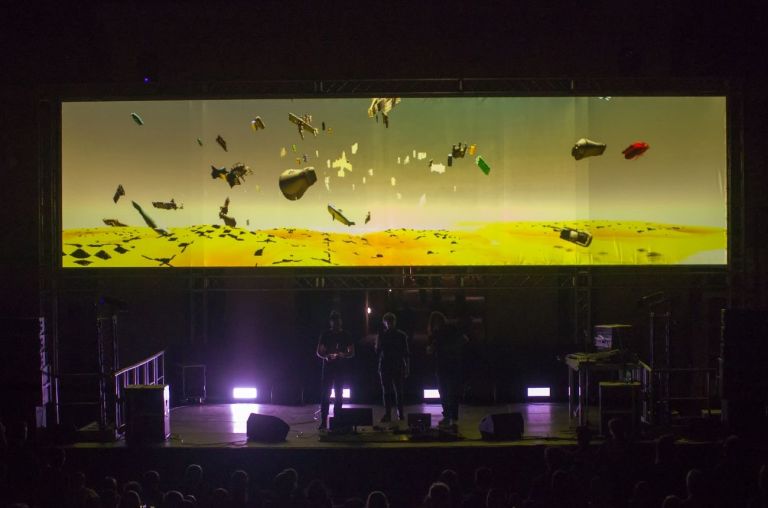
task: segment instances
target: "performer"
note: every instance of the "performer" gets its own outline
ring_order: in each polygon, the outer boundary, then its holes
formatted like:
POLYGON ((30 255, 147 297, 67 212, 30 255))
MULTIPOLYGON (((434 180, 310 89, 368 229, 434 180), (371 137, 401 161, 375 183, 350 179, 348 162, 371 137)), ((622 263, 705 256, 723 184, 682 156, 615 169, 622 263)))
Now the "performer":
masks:
POLYGON ((340 313, 334 310, 329 315, 330 328, 321 334, 316 351, 316 355, 323 360, 323 366, 321 384, 321 421, 319 427, 320 431, 326 429, 330 403, 330 391, 332 387, 335 392, 334 411, 335 415, 343 406, 343 383, 347 373, 350 359, 354 357, 355 349, 354 343, 350 335, 342 327, 342 321, 340 313))
POLYGON ((408 339, 406 333, 396 327, 397 320, 395 314, 387 312, 382 318, 384 330, 379 333, 375 342, 375 351, 378 357, 378 370, 382 387, 382 395, 385 412, 381 420, 382 423, 390 422, 392 417, 392 407, 393 399, 396 406, 399 420, 405 420, 403 392, 404 381, 409 374, 410 361, 408 339))
POLYGON ((461 376, 461 366, 464 346, 468 339, 455 325, 449 324, 447 318, 442 312, 435 311, 430 314, 428 325, 428 353, 433 353, 436 357, 438 386, 443 412, 443 419, 437 424, 443 427, 458 428, 458 403, 462 381, 461 376))

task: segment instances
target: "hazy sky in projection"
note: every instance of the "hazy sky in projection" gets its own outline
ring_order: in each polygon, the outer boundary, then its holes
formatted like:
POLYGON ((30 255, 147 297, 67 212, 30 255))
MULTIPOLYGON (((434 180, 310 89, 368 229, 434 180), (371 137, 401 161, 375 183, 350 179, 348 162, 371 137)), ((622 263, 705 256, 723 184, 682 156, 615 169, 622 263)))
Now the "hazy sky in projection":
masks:
POLYGON ((338 99, 80 102, 62 104, 63 229, 103 226, 102 219, 113 218, 130 225, 145 225, 129 201, 137 201, 162 228, 205 223, 221 223, 217 212, 227 196, 231 199, 229 214, 250 228, 297 227, 329 231, 350 231, 347 227, 332 221, 325 207, 332 203, 358 224, 351 231, 361 232, 390 228, 451 228, 467 222, 594 219, 633 220, 726 227, 726 167, 725 98, 719 97, 613 98, 609 101, 596 98, 406 98, 390 112, 390 128, 366 115, 371 99, 338 99), (286 200, 278 188, 278 177, 284 169, 313 166, 319 179, 298 202, 286 200), (491 166, 490 176, 484 175, 468 154, 440 174, 430 171, 428 160, 445 165, 452 143, 477 144, 477 151, 491 166), (225 181, 211 179, 211 165, 230 167, 240 161, 253 169, 243 185, 230 188, 225 181), (570 149, 581 136, 608 144, 605 155, 574 161, 570 149), (296 126, 288 121, 288 113, 311 114, 316 128, 323 122, 333 130, 300 138, 296 126), (634 141, 646 141, 652 148, 638 160, 625 160, 620 152, 634 141), (326 166, 344 153, 353 168, 342 177, 326 166), (153 209, 151 202, 174 200, 185 208, 173 211, 153 209), (267 127, 254 133, 249 123, 258 114, 267 127), (119 183, 127 194, 115 205, 111 199, 119 183), (227 153, 214 140, 219 134, 227 141, 227 153), (137 112, 146 124, 137 126, 129 114, 137 112), (427 153, 426 160, 415 160, 413 151, 427 153), (295 158, 305 154, 310 160, 297 165, 295 158), (362 223, 368 210, 373 218, 367 226, 362 223), (282 146, 289 152, 281 159, 282 146))

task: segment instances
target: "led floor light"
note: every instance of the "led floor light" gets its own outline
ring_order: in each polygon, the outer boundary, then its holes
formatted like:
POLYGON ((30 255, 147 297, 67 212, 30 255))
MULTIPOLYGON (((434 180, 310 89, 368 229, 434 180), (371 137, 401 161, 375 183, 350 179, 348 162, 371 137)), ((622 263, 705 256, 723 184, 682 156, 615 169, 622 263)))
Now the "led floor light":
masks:
POLYGON ((550 387, 527 387, 527 397, 538 397, 545 398, 550 397, 550 387))
POLYGON ((234 387, 232 393, 232 398, 238 400, 253 400, 257 398, 257 388, 253 387, 234 387))
POLYGON ((423 398, 426 400, 435 400, 440 399, 440 394, 438 389, 424 389, 423 392, 423 398))
MULTIPOLYGON (((343 399, 350 399, 351 395, 351 393, 350 388, 343 388, 343 394, 342 392, 343 399)), ((331 399, 335 399, 336 395, 335 393, 335 389, 333 389, 332 388, 330 397, 331 399)))

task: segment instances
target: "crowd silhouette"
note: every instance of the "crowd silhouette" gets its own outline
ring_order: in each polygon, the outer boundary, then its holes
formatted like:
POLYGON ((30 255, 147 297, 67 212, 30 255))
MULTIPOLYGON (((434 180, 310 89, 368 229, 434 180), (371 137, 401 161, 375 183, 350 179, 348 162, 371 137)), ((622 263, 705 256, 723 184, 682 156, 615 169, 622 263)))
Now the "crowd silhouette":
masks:
POLYGON ((494 470, 502 464, 481 464, 475 468, 473 478, 463 478, 454 469, 445 469, 433 478, 421 478, 424 490, 413 492, 413 483, 404 483, 402 487, 338 495, 329 488, 328 478, 301 478, 296 468, 284 468, 271 477, 253 477, 245 467, 232 466, 227 472, 228 480, 220 484, 210 481, 211 477, 222 478, 221 472, 211 475, 199 464, 187 464, 166 479, 155 469, 131 471, 124 477, 113 476, 112 470, 89 476, 68 464, 66 449, 59 447, 42 447, 28 438, 26 424, 16 421, 7 428, 0 423, 0 507, 27 508, 342 508, 411 508, 668 508, 677 507, 768 508, 768 467, 759 460, 738 436, 729 436, 720 443, 716 461, 701 459, 694 465, 680 459, 680 446, 672 435, 664 435, 654 440, 655 455, 651 461, 639 460, 635 448, 638 444, 627 438, 621 420, 611 420, 610 435, 603 443, 592 444, 589 429, 577 428, 577 446, 544 447, 543 467, 531 463, 530 480, 511 481, 498 478, 494 470))

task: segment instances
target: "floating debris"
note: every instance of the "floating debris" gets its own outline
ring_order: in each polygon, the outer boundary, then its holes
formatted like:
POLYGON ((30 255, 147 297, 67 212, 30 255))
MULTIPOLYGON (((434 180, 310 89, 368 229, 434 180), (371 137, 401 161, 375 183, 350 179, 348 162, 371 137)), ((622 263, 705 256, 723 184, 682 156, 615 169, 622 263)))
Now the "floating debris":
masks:
POLYGON ((118 253, 121 254, 127 253, 129 251, 123 247, 119 245, 113 249, 113 251, 118 253))
POLYGON ((230 202, 229 196, 225 200, 224 205, 219 207, 220 209, 219 214, 219 218, 223 220, 226 226, 231 227, 236 227, 236 220, 232 217, 228 216, 228 209, 230 202))
POLYGON ((143 126, 144 122, 140 115, 138 113, 132 112, 130 115, 133 121, 139 126, 143 126))
POLYGON ((330 178, 329 176, 325 176, 324 179, 324 183, 327 190, 330 191, 330 178))
MULTIPOLYGON (((334 160, 331 166, 333 168, 338 168, 340 174, 344 171, 353 171, 352 165, 347 159, 345 151, 343 151, 341 155, 338 159, 334 160)), ((339 175, 342 176, 344 175, 339 175)))
POLYGON ((256 116, 251 122, 251 127, 254 132, 255 132, 261 129, 265 129, 265 125, 261 117, 260 116, 256 116))
POLYGON ((571 242, 584 247, 588 247, 592 241, 592 236, 589 232, 580 231, 569 228, 562 228, 559 235, 561 239, 571 242))
POLYGON ((212 165, 211 168, 211 175, 212 179, 220 178, 226 180, 230 187, 231 188, 237 185, 241 185, 246 175, 252 174, 252 170, 244 164, 240 163, 237 163, 231 167, 228 171, 226 167, 218 168, 212 165))
POLYGON ((356 141, 351 147, 351 151, 352 155, 355 155, 357 153, 358 149, 358 144, 356 141))
POLYGON ((289 113, 288 118, 290 122, 296 124, 300 135, 302 140, 304 139, 304 131, 310 131, 315 137, 319 130, 311 125, 312 119, 311 115, 307 114, 301 115, 303 116, 298 116, 292 113, 289 113))
POLYGON ((351 221, 344 216, 341 209, 338 209, 332 205, 328 203, 327 209, 331 216, 333 220, 337 220, 344 225, 349 226, 355 225, 355 222, 351 221))
POLYGON ((427 155, 427 153, 425 152, 418 152, 416 156, 417 161, 418 160, 422 160, 426 159, 427 155))
POLYGON ((472 156, 475 154, 477 146, 476 144, 472 144, 469 146, 468 153, 471 157, 472 156))
POLYGON ((140 214, 147 225, 154 230, 158 229, 156 224, 151 217, 144 212, 140 205, 138 205, 135 201, 131 201, 133 206, 140 214))
POLYGON ((125 195, 124 187, 120 184, 119 184, 113 196, 113 200, 116 204, 120 198, 120 197, 125 195))
POLYGON ((431 163, 429 167, 431 172, 437 173, 440 174, 444 174, 447 167, 442 164, 438 163, 431 163))
POLYGON ((583 158, 593 156, 599 156, 603 154, 606 148, 606 144, 593 141, 586 138, 580 138, 575 144, 572 149, 571 154, 575 160, 580 160, 583 158))
POLYGON ((256 250, 253 255, 256 256, 262 256, 264 251, 265 247, 263 247, 256 250))
POLYGON ((119 220, 115 219, 102 219, 105 224, 105 225, 113 227, 127 227, 127 225, 120 222, 119 220))
POLYGON ((285 147, 281 147, 280 154, 281 159, 287 155, 287 151, 285 147))
POLYGON ((392 186, 396 186, 396 179, 395 177, 391 177, 390 182, 392 186))
POLYGON ((146 259, 159 262, 161 266, 165 266, 171 267, 173 266, 169 263, 177 256, 175 255, 174 255, 169 258, 157 258, 149 257, 145 255, 140 255, 146 259))
POLYGON ((108 253, 103 250, 99 250, 98 252, 93 255, 104 260, 110 259, 111 257, 108 253))
POLYGON ((636 159, 645 153, 650 147, 648 143, 639 141, 632 144, 622 151, 622 154, 624 154, 625 159, 630 160, 636 159))
POLYGON ((395 106, 401 102, 401 98, 373 98, 368 109, 368 117, 375 117, 378 123, 378 113, 381 113, 382 119, 384 124, 388 129, 389 123, 389 113, 395 106))
POLYGON ((160 209, 169 210, 174 210, 183 209, 183 204, 178 206, 173 198, 167 202, 152 202, 153 207, 160 209))
POLYGON ((477 156, 475 160, 476 164, 481 170, 486 176, 490 173, 491 169, 490 167, 482 157, 483 156, 477 156))
POLYGON ((216 141, 221 147, 225 152, 228 152, 227 145, 227 143, 221 135, 218 135, 216 139, 216 141))
POLYGON ((423 207, 426 203, 426 194, 422 194, 419 200, 418 206, 423 207))
POLYGON ((201 147, 203 146, 203 143, 201 139, 199 138, 195 139, 197 140, 197 144, 201 147))
POLYGON ((306 167, 302 169, 288 169, 282 172, 279 178, 279 186, 281 191, 286 198, 290 200, 298 200, 303 196, 307 189, 316 183, 317 177, 313 167, 306 167))

